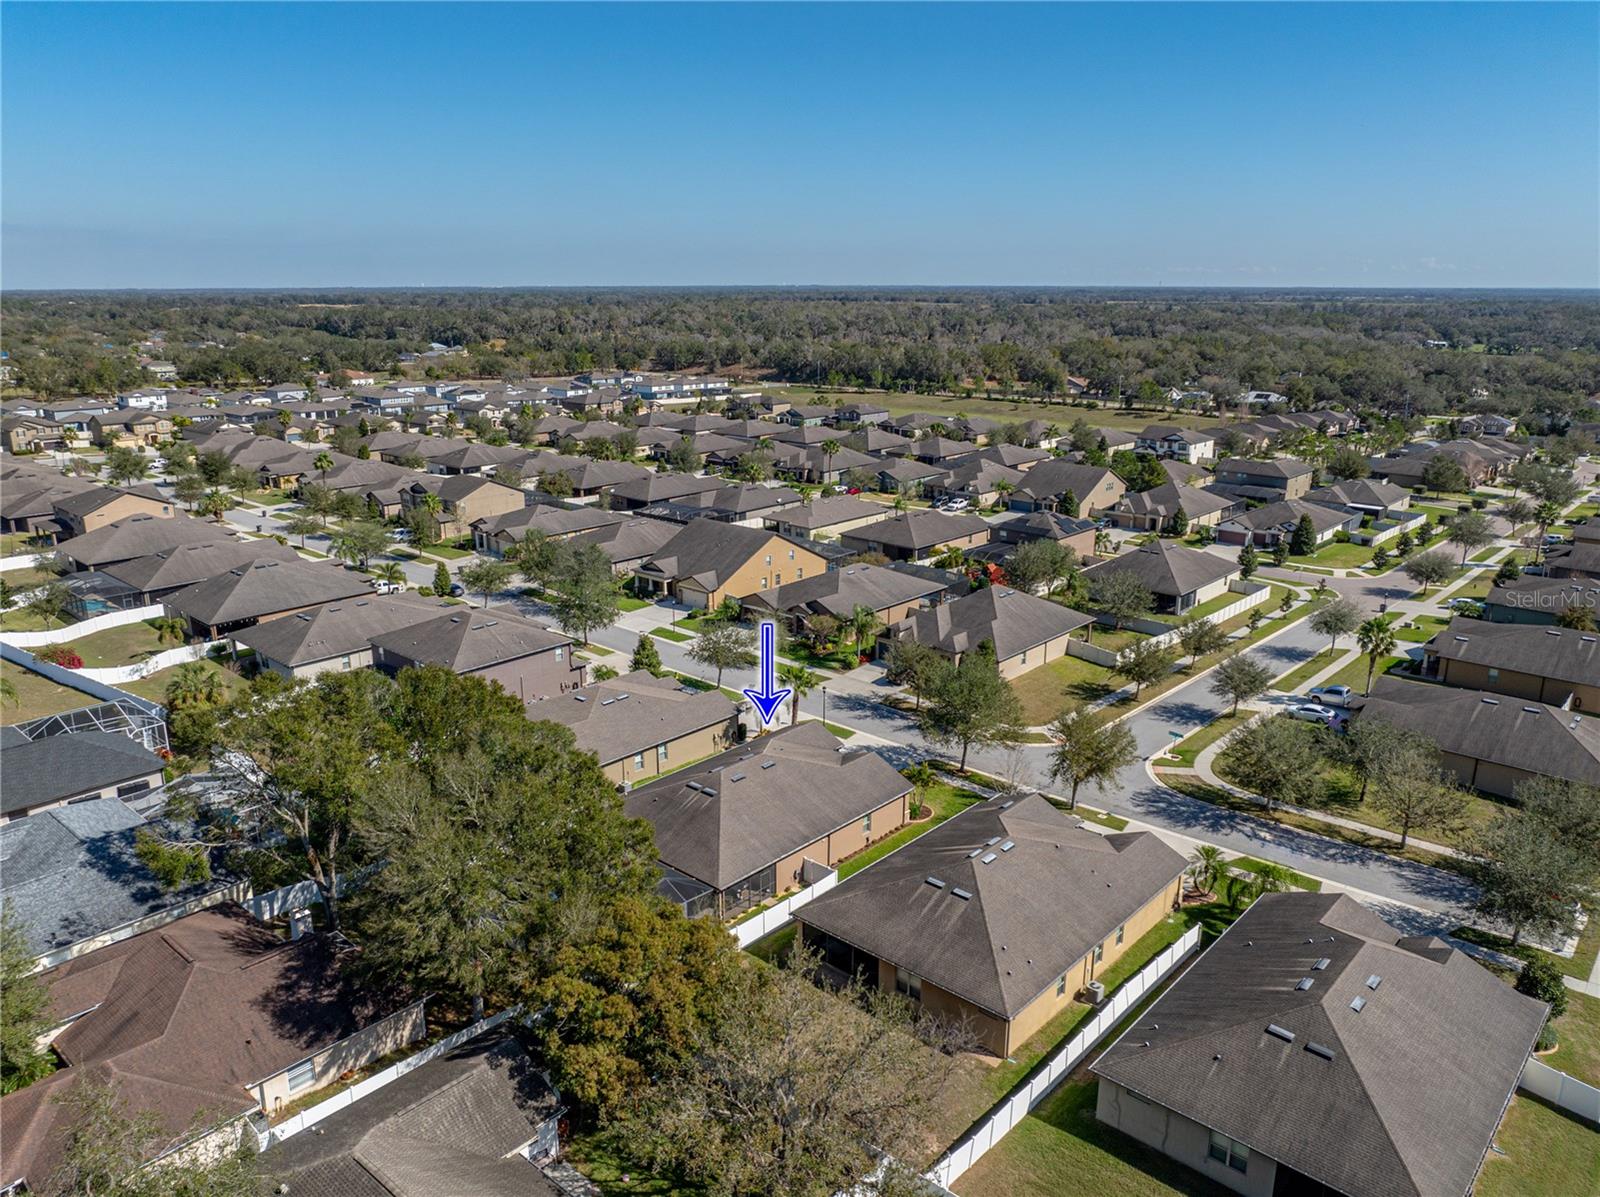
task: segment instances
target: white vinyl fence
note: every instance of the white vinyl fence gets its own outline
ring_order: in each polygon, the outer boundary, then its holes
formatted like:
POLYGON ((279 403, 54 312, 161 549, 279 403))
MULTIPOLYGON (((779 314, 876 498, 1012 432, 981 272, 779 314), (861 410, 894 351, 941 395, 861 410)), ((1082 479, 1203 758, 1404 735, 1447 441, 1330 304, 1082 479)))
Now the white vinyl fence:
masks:
POLYGON ((1118 989, 1095 1016, 1082 1026, 1053 1057, 950 1149, 927 1174, 927 1179, 947 1189, 1033 1110, 1094 1045, 1178 965, 1198 948, 1201 928, 1193 927, 1118 989))
POLYGON ((98 702, 121 702, 132 703, 153 714, 164 716, 165 712, 161 705, 87 676, 81 671, 72 670, 40 660, 26 650, 0 640, 0 658, 47 678, 59 684, 90 696, 98 702))
POLYGON ((31 553, 0 557, 0 572, 4 572, 29 568, 39 564, 51 555, 48 553, 31 553))
POLYGON ((311 1107, 258 1134, 258 1149, 264 1151, 270 1146, 293 1136, 327 1118, 405 1075, 425 1063, 498 1026, 521 1011, 520 1004, 490 1016, 455 1033, 311 1107))
POLYGON ((162 616, 165 609, 161 604, 151 604, 142 607, 113 611, 60 628, 20 632, 0 632, 0 642, 25 648, 69 642, 106 629, 127 625, 162 616))
POLYGON ((1576 1079, 1537 1060, 1530 1058, 1525 1065, 1519 1084, 1519 1088, 1566 1111, 1600 1125, 1600 1089, 1576 1079))
POLYGON ((92 668, 86 667, 74 671, 92 680, 114 685, 120 683, 142 679, 171 666, 205 659, 214 648, 224 648, 230 643, 224 639, 183 646, 161 652, 132 664, 124 666, 92 668))
POLYGON ((839 883, 838 872, 832 872, 816 883, 797 892, 775 905, 732 927, 738 946, 743 949, 784 926, 793 918, 793 912, 833 889, 839 883))

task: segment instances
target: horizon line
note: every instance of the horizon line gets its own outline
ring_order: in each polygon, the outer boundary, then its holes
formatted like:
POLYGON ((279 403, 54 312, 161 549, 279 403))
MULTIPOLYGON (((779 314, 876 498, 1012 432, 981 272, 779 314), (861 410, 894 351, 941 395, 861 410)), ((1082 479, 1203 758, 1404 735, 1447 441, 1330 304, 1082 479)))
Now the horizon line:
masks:
POLYGON ((1067 292, 1413 293, 1420 292, 1482 293, 1487 292, 1557 293, 1600 296, 1600 286, 1576 286, 1552 284, 1484 284, 1480 285, 1400 284, 1372 285, 1340 284, 1206 284, 1130 283, 1126 284, 1018 283, 749 283, 526 283, 504 284, 454 283, 344 283, 276 285, 254 284, 162 285, 127 284, 117 285, 0 287, 0 297, 20 295, 135 293, 270 293, 435 291, 440 292, 634 291, 974 291, 1067 292))

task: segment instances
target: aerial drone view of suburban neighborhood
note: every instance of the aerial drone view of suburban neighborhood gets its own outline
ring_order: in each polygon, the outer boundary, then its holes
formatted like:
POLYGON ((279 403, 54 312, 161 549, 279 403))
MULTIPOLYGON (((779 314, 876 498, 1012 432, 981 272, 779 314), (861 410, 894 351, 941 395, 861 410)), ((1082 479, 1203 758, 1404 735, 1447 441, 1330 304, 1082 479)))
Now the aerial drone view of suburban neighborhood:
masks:
MULTIPOLYGON (((683 285, 462 278, 408 286, 344 265, 346 284, 48 273, 60 246, 10 219, 0 347, 0 1194, 421 1197, 831 1197, 835 1194, 1574 1197, 1600 1186, 1600 282, 1571 286, 1272 285, 753 285, 682 273, 683 285)), ((34 96, 8 116, 7 206, 27 206, 33 135, 48 106, 34 96)), ((90 35, 83 13, 4 5, 14 28, 90 35)), ((546 19, 538 6, 407 8, 482 23, 546 19)), ((52 46, 7 48, 7 105, 52 46)), ((740 22, 745 10, 663 5, 648 21, 740 22)), ((463 163, 403 166, 440 201, 463 163)), ((778 22, 867 19, 779 5, 778 22)), ((604 181, 654 189, 622 156, 604 181)), ((329 21, 331 5, 270 22, 329 21)), ((1594 64, 1570 93, 1597 99, 1594 64)))

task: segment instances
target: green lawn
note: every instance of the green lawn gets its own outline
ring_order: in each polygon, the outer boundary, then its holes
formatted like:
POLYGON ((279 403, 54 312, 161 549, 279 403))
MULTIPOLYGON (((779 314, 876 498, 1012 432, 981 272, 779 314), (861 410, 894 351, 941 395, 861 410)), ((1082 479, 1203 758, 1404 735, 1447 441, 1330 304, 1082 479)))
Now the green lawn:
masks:
MULTIPOLYGON (((33 631, 46 630, 46 623, 40 616, 22 607, 15 607, 0 614, 0 631, 33 631)), ((62 620, 51 620, 49 628, 59 628, 64 626, 62 620)))
POLYGON ((1600 914, 1591 912, 1588 922, 1580 936, 1573 957, 1563 957, 1522 943, 1513 949, 1507 938, 1477 928, 1461 927, 1454 930, 1451 934, 1464 940, 1524 958, 1543 957, 1562 973, 1575 978, 1587 979, 1600 955, 1600 914))
POLYGON ((1355 568, 1370 564, 1374 547, 1350 542, 1335 542, 1325 545, 1310 555, 1291 555, 1288 559, 1290 564, 1301 566, 1311 565, 1329 568, 1355 568))
POLYGON ((837 869, 841 880, 849 876, 923 834, 952 816, 983 800, 981 795, 945 782, 938 782, 928 788, 922 798, 932 810, 931 819, 909 825, 842 861, 837 869))
MULTIPOLYGON (((1312 892, 1320 892, 1323 884, 1320 880, 1289 869, 1284 869, 1288 883, 1296 888, 1312 892)), ((1241 856, 1228 862, 1230 868, 1241 872, 1252 873, 1259 873, 1268 862, 1241 856)))
POLYGON ((5 571, 3 577, 14 592, 25 592, 59 579, 60 575, 53 569, 31 566, 26 568, 5 571))
MULTIPOLYGON (((1359 692, 1365 692, 1370 661, 1364 654, 1359 654, 1325 681, 1324 685, 1346 685, 1359 692)), ((1374 681, 1396 665, 1409 661, 1408 657, 1396 655, 1381 659, 1374 674, 1374 681)))
POLYGON ((568 1158, 598 1189, 603 1197, 703 1197, 704 1189, 685 1181, 677 1182, 657 1178, 633 1160, 626 1157, 617 1144, 599 1134, 574 1135, 566 1144, 568 1158))
POLYGON ((71 642, 69 646, 83 659, 85 667, 93 668, 116 667, 135 663, 168 648, 179 647, 174 643, 162 643, 147 621, 107 629, 71 642))
POLYGON ((0 708, 0 722, 12 724, 93 704, 98 701, 87 694, 59 684, 40 675, 7 662, 0 662, 0 676, 11 682, 17 693, 17 702, 0 708))
POLYGON ((690 635, 668 627, 651 629, 650 634, 660 638, 675 642, 686 642, 693 638, 690 635))
POLYGON ((1312 658, 1303 663, 1273 683, 1271 689, 1282 692, 1289 693, 1297 691, 1319 672, 1331 665, 1336 655, 1333 649, 1322 649, 1312 658))
POLYGON ((1412 617, 1405 625, 1397 626, 1393 629, 1397 639, 1415 643, 1425 643, 1449 624, 1450 618, 1441 616, 1424 615, 1412 617))
POLYGON ((1237 714, 1222 716, 1207 724, 1178 743, 1165 763, 1174 768, 1193 768, 1195 760, 1202 751, 1248 721, 1253 717, 1253 712, 1242 711, 1237 714))
POLYGON ((1086 660, 1069 656, 1064 656, 1039 666, 1013 680, 1011 685, 1022 705, 1025 723, 1030 726, 1042 725, 1056 718, 1070 701, 1091 702, 1114 691, 1118 686, 1109 669, 1086 660))
POLYGON ((1150 639, 1148 634, 1128 629, 1109 629, 1099 625, 1092 625, 1084 630, 1090 633, 1089 643, 1108 652, 1119 652, 1137 643, 1150 639))
POLYGON ((847 740, 853 737, 856 733, 854 729, 849 728, 829 722, 824 722, 824 727, 831 733, 838 738, 847 740))
MULTIPOLYGON (((118 687, 155 702, 164 703, 166 689, 179 665, 157 672, 144 679, 123 684, 118 687)), ((241 676, 224 668, 216 662, 208 659, 202 662, 208 670, 218 675, 224 695, 230 697, 244 689, 247 684, 241 676)))
POLYGON ((1233 591, 1224 592, 1180 615, 1155 614, 1150 617, 1163 622, 1177 624, 1186 620, 1203 618, 1236 602, 1245 596, 1233 591))
POLYGON ((649 601, 626 595, 621 595, 618 600, 620 609, 625 612, 630 612, 653 606, 649 601))
POLYGON ((1575 1197, 1600 1193, 1600 1134, 1591 1126, 1528 1095, 1517 1093, 1494 1140, 1501 1153, 1489 1153, 1475 1190, 1476 1197, 1575 1197))
POLYGON ((1480 569, 1467 584, 1451 592, 1446 601, 1462 598, 1482 600, 1486 598, 1494 583, 1495 570, 1480 569))
POLYGON ((1600 1086, 1600 999, 1568 990, 1568 1011, 1554 1024, 1560 1041, 1556 1050, 1541 1057, 1543 1062, 1589 1084, 1600 1086))

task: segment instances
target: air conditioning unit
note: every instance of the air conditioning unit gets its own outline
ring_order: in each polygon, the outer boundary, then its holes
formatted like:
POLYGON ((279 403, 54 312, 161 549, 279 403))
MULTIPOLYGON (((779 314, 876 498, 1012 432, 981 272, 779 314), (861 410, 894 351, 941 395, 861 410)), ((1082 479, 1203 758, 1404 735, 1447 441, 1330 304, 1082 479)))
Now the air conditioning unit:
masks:
POLYGON ((1096 980, 1088 983, 1084 990, 1084 1000, 1089 1004, 1096 1006, 1100 1005, 1105 999, 1106 995, 1105 985, 1102 981, 1096 980))

